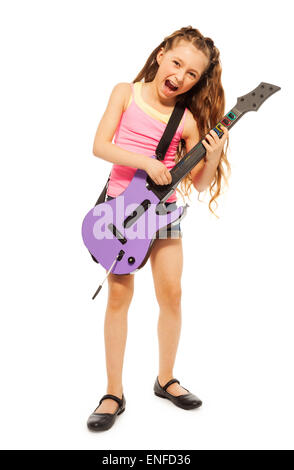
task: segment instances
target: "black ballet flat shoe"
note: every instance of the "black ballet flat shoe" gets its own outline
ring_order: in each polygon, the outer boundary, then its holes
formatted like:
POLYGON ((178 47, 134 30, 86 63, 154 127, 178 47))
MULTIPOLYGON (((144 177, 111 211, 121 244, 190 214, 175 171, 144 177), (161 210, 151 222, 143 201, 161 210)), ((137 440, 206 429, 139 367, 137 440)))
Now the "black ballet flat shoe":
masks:
POLYGON ((173 402, 177 406, 186 410, 200 407, 202 405, 202 401, 195 395, 191 393, 186 389, 188 393, 180 396, 174 396, 165 390, 173 383, 181 383, 176 379, 172 379, 169 381, 162 387, 159 382, 157 376, 154 386, 154 391, 155 395, 162 398, 166 398, 173 402))
POLYGON ((122 400, 118 397, 111 394, 105 394, 101 399, 97 408, 99 407, 103 400, 110 398, 114 400, 118 403, 119 407, 114 414, 110 413, 97 413, 93 412, 89 417, 87 423, 88 428, 92 431, 102 431, 107 430, 112 427, 115 421, 117 416, 121 414, 125 409, 126 401, 124 396, 122 393, 122 400))

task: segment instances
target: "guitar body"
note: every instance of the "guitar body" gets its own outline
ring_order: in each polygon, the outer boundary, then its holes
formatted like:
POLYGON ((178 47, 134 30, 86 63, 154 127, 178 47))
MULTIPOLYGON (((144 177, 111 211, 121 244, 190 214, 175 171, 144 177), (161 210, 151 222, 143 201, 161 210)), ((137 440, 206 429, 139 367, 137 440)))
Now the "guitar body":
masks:
POLYGON ((160 232, 177 223, 185 216, 188 205, 182 206, 171 212, 167 212, 160 200, 147 186, 147 174, 144 170, 138 169, 126 190, 116 198, 97 205, 87 213, 83 221, 82 228, 83 241, 90 252, 105 269, 109 270, 116 257, 120 254, 111 271, 114 274, 131 274, 140 269, 147 262, 154 241, 160 232))
MULTIPOLYGON (((127 274, 134 273, 145 264, 150 254, 153 242, 162 229, 166 229, 180 221, 186 213, 187 205, 178 208, 171 212, 167 212, 163 203, 175 189, 179 183, 199 162, 206 155, 206 149, 201 140, 170 170, 172 181, 169 185, 156 185, 146 179, 150 179, 145 171, 138 169, 126 190, 119 197, 97 205, 91 209, 84 219, 82 227, 82 235, 84 243, 90 252, 103 267, 115 274, 127 274)), ((261 82, 259 86, 246 95, 239 97, 235 106, 216 125, 213 129, 220 139, 223 135, 222 126, 231 129, 247 111, 257 111, 263 102, 281 88, 267 82, 261 82)), ((157 158, 154 154, 151 158, 157 158)))

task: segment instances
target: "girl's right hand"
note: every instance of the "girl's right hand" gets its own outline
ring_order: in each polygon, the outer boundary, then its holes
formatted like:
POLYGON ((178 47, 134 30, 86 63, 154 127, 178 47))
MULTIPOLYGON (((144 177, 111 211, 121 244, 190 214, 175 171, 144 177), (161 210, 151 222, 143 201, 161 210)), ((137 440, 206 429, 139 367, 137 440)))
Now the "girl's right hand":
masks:
POLYGON ((170 172, 167 168, 162 162, 157 159, 152 158, 148 158, 144 169, 150 177, 154 182, 155 184, 162 185, 166 185, 171 183, 172 181, 172 177, 170 172))

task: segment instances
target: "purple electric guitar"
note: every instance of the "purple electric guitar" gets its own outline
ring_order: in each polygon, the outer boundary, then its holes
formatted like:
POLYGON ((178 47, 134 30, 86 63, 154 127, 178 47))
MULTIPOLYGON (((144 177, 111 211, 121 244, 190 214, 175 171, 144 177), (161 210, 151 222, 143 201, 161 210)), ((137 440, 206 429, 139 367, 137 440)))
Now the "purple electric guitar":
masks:
MULTIPOLYGON (((171 170, 172 182, 167 185, 156 185, 144 170, 138 169, 126 190, 116 198, 97 205, 88 212, 84 219, 82 226, 82 235, 84 243, 90 252, 105 269, 114 274, 130 274, 136 272, 145 265, 151 252, 152 246, 159 233, 176 224, 186 215, 188 205, 182 206, 171 212, 167 212, 164 202, 168 199, 182 179, 193 169, 206 154, 206 150, 202 143, 200 142, 189 151, 171 170)), ((219 138, 223 135, 220 125, 231 129, 240 118, 248 111, 257 111, 265 100, 281 88, 280 87, 263 82, 250 93, 237 99, 237 104, 222 119, 213 129, 217 133, 219 138)), ((100 285, 93 298, 97 295, 102 286, 100 285)), ((155 154, 149 158, 156 158, 155 154)))

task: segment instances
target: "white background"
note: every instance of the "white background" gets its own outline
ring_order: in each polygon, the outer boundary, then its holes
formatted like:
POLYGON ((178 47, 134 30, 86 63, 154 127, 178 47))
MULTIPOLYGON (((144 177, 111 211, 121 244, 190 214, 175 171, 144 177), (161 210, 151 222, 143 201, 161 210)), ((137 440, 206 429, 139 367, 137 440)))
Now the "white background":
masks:
POLYGON ((0 418, 1 448, 10 449, 293 449, 294 392, 293 375, 293 145, 292 141, 293 73, 292 63, 293 47, 290 1, 205 2, 111 1, 30 1, 1 1, 0 20, 1 63, 1 230, 1 383, 0 418), (206 36, 210 36, 220 50, 227 112, 236 104, 237 97, 247 93, 263 81, 279 85, 282 89, 266 101, 258 111, 246 114, 230 134, 229 159, 233 168, 229 187, 219 200, 218 221, 208 210, 208 197, 201 204, 194 189, 187 216, 182 222, 184 254, 183 295, 183 324, 174 373, 183 385, 203 400, 203 407, 187 412, 153 395, 153 386, 158 370, 157 322, 158 310, 149 263, 135 275, 135 293, 129 312, 129 327, 123 376, 127 408, 109 431, 97 434, 87 431, 86 420, 106 391, 103 326, 107 295, 106 282, 95 302, 90 298, 104 276, 104 270, 93 262, 81 239, 81 222, 101 192, 112 165, 92 155, 93 139, 113 87, 120 82, 133 80, 157 45, 175 30, 188 25, 198 28, 206 36))

